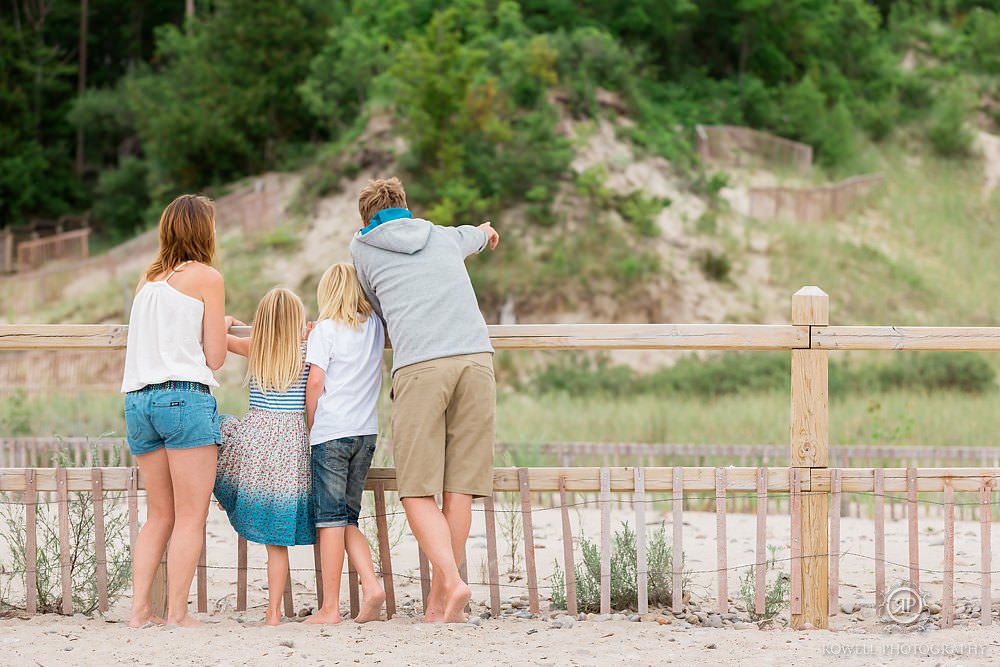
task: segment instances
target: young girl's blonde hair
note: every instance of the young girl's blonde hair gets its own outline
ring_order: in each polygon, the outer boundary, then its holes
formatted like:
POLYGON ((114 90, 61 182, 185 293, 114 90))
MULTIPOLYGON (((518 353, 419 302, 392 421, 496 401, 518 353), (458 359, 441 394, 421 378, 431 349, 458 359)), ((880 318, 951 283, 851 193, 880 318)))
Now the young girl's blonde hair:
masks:
POLYGON ((285 392, 296 382, 302 374, 304 363, 300 349, 301 342, 305 328, 305 308, 300 298, 290 290, 283 288, 273 288, 261 299, 254 318, 249 347, 247 381, 253 378, 262 391, 285 392))
POLYGON ((317 290, 317 299, 319 311, 319 320, 328 319, 345 323, 353 328, 359 328, 371 315, 372 307, 365 295, 359 282, 354 265, 347 263, 338 263, 329 267, 320 280, 317 290))
POLYGON ((181 195, 172 201, 163 211, 159 225, 159 235, 160 245, 157 255, 146 271, 146 279, 152 281, 157 277, 174 269, 185 260, 211 264, 215 253, 215 209, 213 203, 207 197, 196 195, 181 195))

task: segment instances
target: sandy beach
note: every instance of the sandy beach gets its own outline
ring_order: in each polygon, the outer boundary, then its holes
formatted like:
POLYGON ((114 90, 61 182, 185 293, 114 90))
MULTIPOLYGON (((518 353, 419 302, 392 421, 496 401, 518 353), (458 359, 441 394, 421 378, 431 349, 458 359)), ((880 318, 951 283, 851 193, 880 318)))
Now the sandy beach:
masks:
MULTIPOLYGON (((262 626, 266 590, 263 547, 250 545, 248 611, 235 612, 236 540, 224 514, 213 505, 208 528, 209 613, 200 615, 206 627, 194 631, 159 626, 137 631, 126 627, 129 598, 122 598, 105 618, 41 615, 28 619, 15 615, 0 621, 0 648, 10 665, 228 665, 383 664, 406 665, 459 664, 564 664, 569 665, 652 664, 785 665, 791 660, 830 659, 839 665, 908 664, 994 665, 1000 655, 1000 624, 983 629, 972 618, 959 618, 955 628, 944 630, 931 627, 932 616, 908 629, 877 624, 873 602, 874 570, 871 521, 864 519, 844 519, 840 602, 859 611, 833 617, 830 631, 795 632, 779 626, 763 629, 742 622, 722 628, 688 627, 684 620, 665 613, 669 624, 656 623, 657 611, 638 620, 578 620, 557 628, 551 619, 564 613, 551 607, 551 576, 556 559, 563 559, 558 509, 537 508, 533 515, 541 601, 541 617, 525 620, 511 614, 523 608, 527 593, 522 573, 501 576, 505 615, 481 620, 480 625, 434 626, 421 623, 419 573, 416 546, 397 511, 390 505, 390 531, 399 537, 392 550, 399 612, 392 621, 359 625, 347 621, 339 626, 321 628, 290 621, 275 629, 262 626)), ((710 513, 684 512, 684 551, 692 598, 703 612, 715 612, 715 515, 710 513)), ((732 513, 727 520, 730 601, 740 618, 739 579, 754 559, 755 517, 732 513)), ((956 598, 973 603, 979 591, 978 562, 978 523, 956 523, 956 598)), ((476 512, 469 542, 469 577, 473 585, 473 616, 486 613, 489 601, 485 572, 486 542, 481 510, 476 512)), ((295 609, 306 614, 315 604, 311 547, 292 549, 295 609)), ((887 582, 891 586, 906 575, 906 521, 887 522, 887 562, 887 582)), ((940 519, 922 518, 922 569, 941 569, 940 519)), ((777 546, 778 568, 787 571, 788 517, 780 514, 768 517, 768 543, 777 546)), ((599 538, 600 513, 585 503, 570 513, 575 537, 599 538)), ((498 512, 498 534, 502 573, 510 569, 510 543, 498 512)), ((922 584, 929 601, 940 601, 941 576, 926 572, 922 584)), ((646 512, 648 532, 669 521, 668 508, 655 506, 646 512)), ((635 520, 631 509, 624 507, 613 511, 614 526, 635 520)), ((347 613, 347 590, 342 591, 342 609, 347 613)))

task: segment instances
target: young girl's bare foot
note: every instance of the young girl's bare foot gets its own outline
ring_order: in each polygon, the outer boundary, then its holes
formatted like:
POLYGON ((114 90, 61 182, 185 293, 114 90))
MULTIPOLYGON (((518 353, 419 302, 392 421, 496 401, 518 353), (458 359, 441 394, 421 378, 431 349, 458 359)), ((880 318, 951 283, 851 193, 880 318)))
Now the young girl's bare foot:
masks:
POLYGON ((381 608, 385 601, 386 595, 383 589, 378 585, 372 592, 363 592, 363 598, 359 612, 354 619, 355 623, 364 623, 372 621, 380 620, 380 614, 381 608))
POLYGON ((339 624, 341 620, 339 609, 329 610, 320 609, 315 613, 307 618, 303 623, 306 624, 339 624))
POLYGON ((133 611, 132 615, 128 623, 128 627, 136 629, 145 627, 147 624, 164 625, 165 623, 164 619, 154 615, 149 609, 142 611, 133 611))
POLYGON ((276 610, 268 609, 265 616, 265 624, 269 626, 276 626, 280 625, 281 620, 282 616, 280 610, 276 610))
POLYGON ((471 591, 467 585, 463 582, 459 581, 457 585, 447 593, 445 600, 445 606, 442 622, 447 623, 464 623, 467 619, 464 609, 471 597, 471 591))

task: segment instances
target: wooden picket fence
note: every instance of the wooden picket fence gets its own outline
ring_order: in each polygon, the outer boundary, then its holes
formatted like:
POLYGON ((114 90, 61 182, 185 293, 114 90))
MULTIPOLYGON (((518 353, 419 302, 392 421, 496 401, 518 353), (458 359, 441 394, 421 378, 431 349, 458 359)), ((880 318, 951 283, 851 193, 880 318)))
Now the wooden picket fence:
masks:
POLYGON ((851 177, 833 184, 814 187, 755 186, 750 188, 750 216, 760 219, 792 219, 802 222, 815 222, 824 220, 842 218, 875 189, 883 180, 882 174, 868 174, 851 177))
POLYGON ((696 150, 703 164, 721 164, 733 166, 744 166, 758 160, 790 166, 802 172, 810 171, 814 151, 810 145, 798 142, 747 127, 697 125, 695 129, 696 137, 696 150))
MULTIPOLYGON (((942 577, 943 626, 953 623, 955 611, 955 523, 956 493, 976 494, 982 555, 975 571, 981 578, 981 623, 992 623, 990 532, 995 481, 1000 473, 997 467, 891 468, 842 468, 830 466, 828 411, 828 357, 830 350, 959 350, 1000 351, 1000 327, 829 326, 829 297, 817 287, 804 287, 792 297, 791 324, 521 325, 490 327, 495 349, 540 350, 680 349, 685 350, 783 350, 791 353, 790 444, 786 467, 664 467, 502 468, 496 471, 494 490, 520 494, 529 605, 534 613, 540 609, 532 523, 532 493, 559 493, 561 513, 568 515, 567 494, 597 493, 601 510, 601 609, 610 610, 610 513, 613 494, 631 494, 638 526, 644 527, 647 503, 670 502, 673 531, 671 576, 674 591, 683 590, 684 496, 714 493, 717 533, 717 597, 720 608, 729 599, 725 575, 730 570, 725 537, 728 495, 744 493, 757 497, 757 573, 762 572, 768 494, 788 496, 790 529, 791 621, 794 628, 826 628, 837 608, 840 558, 858 554, 840 553, 841 501, 843 494, 867 494, 873 505, 875 602, 880 609, 885 601, 888 562, 885 555, 885 507, 887 497, 905 498, 908 532, 910 580, 920 586, 920 573, 929 570, 920 560, 919 503, 939 503, 943 509, 944 529, 942 577), (938 502, 926 494, 942 496, 938 502)), ((142 480, 132 469, 0 469, 0 491, 36 493, 55 491, 63 518, 69 489, 91 489, 95 502, 106 489, 124 489, 131 499, 136 496, 142 480)), ((122 325, 0 325, 0 349, 123 349, 128 329, 122 325)), ((374 470, 368 482, 375 495, 376 519, 385 513, 384 495, 395 486, 392 470, 374 470)), ((572 591, 572 538, 563 527, 567 588, 572 591)), ((206 605, 204 557, 199 570, 199 609, 206 605)), ((495 606, 499 598, 494 563, 490 564, 491 605, 495 606)), ((642 547, 637 554, 640 588, 648 572, 642 547)), ((384 536, 380 546, 392 582, 391 565, 384 536)), ((131 527, 137 528, 137 504, 130 499, 131 527)), ((762 581, 755 581, 755 607, 761 604, 762 581)), ((485 517, 494 515, 497 510, 488 498, 483 508, 485 517)), ((672 605, 679 610, 684 596, 673 595, 672 605)), ((487 542, 496 540, 487 518, 487 542)), ((421 583, 427 583, 428 567, 421 566, 421 583)), ((236 335, 248 335, 248 327, 237 327, 236 335)))

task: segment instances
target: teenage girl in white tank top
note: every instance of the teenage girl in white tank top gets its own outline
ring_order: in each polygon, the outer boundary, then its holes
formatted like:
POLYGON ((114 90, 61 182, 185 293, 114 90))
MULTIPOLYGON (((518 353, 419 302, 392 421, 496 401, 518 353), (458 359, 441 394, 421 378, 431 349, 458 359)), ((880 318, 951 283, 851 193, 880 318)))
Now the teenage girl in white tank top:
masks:
POLYGON ((133 555, 133 606, 130 627, 141 627, 149 623, 165 623, 188 627, 200 624, 187 613, 187 598, 203 542, 204 529, 215 476, 220 422, 211 388, 218 385, 211 372, 221 367, 226 355, 226 333, 233 320, 225 314, 223 276, 210 265, 215 251, 214 207, 207 198, 183 194, 168 205, 160 218, 160 250, 139 285, 130 318, 122 391, 125 395, 125 414, 128 445, 138 464, 147 494, 147 519, 138 536, 133 555), (149 596, 153 578, 168 540, 168 607, 166 620, 153 616, 149 596))

